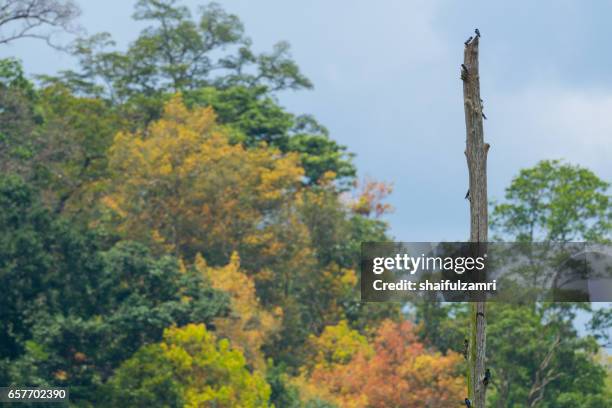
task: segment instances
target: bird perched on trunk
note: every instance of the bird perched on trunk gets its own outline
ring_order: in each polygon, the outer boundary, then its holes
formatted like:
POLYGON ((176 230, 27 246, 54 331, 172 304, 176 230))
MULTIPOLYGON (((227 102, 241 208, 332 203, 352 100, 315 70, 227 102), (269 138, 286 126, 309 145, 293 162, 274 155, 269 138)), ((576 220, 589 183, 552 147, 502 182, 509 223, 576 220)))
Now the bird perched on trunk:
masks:
POLYGON ((471 408, 472 406, 472 405, 471 401, 467 398, 466 397, 464 401, 466 406, 466 407, 471 408))
POLYGON ((476 36, 478 39, 481 35, 480 32, 478 28, 476 28, 475 31, 476 36))
POLYGON ((464 43, 465 47, 466 46, 472 41, 473 37, 474 36, 470 36, 464 43))
POLYGON ((463 355, 466 361, 467 359, 468 361, 468 356, 469 344, 468 339, 464 339, 464 346, 463 355))
POLYGON ((484 113, 484 102, 481 98, 480 100, 480 106, 481 112, 483 119, 487 120, 487 118, 485 114, 484 113))
POLYGON ((469 202, 471 198, 470 195, 470 190, 468 189, 464 198, 468 200, 469 202))
POLYGON ((461 79, 465 81, 466 80, 467 80, 469 73, 467 66, 465 64, 461 64, 461 79))
POLYGON ((490 369, 486 369, 485 374, 483 380, 483 384, 486 386, 484 387, 488 386, 491 380, 491 373, 490 369))

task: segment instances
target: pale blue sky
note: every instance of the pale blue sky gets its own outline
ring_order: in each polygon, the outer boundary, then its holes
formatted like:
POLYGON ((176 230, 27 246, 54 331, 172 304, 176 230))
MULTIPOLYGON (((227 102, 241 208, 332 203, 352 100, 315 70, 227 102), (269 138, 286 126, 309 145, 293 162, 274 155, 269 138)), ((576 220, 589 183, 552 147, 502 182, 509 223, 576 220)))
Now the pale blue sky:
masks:
MULTIPOLYGON (((395 191, 390 200, 396 211, 388 217, 395 239, 406 241, 466 240, 468 233, 468 204, 463 198, 468 183, 464 151, 465 138, 461 82, 458 77, 464 41, 478 26, 482 32, 481 53, 482 94, 488 119, 484 134, 492 146, 489 158, 489 197, 500 199, 504 188, 520 169, 535 164, 538 160, 559 158, 588 167, 609 182, 612 178, 612 55, 610 51, 612 3, 569 1, 464 2, 435 0, 325 0, 294 1, 268 0, 228 0, 218 2, 242 19, 257 51, 269 50, 275 41, 290 41, 294 58, 315 85, 315 90, 280 94, 281 103, 295 113, 312 113, 329 128, 333 137, 357 154, 356 161, 360 175, 394 183, 395 191)), ((133 0, 79 0, 83 13, 80 22, 91 33, 108 30, 122 47, 135 38, 142 26, 131 21, 133 0)), ((50 73, 73 66, 73 60, 29 39, 0 48, 0 55, 21 57, 29 74, 50 73)), ((202 1, 185 1, 190 6, 196 7, 202 1)))

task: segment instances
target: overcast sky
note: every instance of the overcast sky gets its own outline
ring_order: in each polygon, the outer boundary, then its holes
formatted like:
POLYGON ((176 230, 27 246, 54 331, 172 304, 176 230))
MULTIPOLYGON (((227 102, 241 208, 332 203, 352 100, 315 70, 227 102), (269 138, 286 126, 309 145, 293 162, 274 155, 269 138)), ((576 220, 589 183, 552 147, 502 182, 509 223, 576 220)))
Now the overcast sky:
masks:
MULTIPOLYGON (((294 113, 312 113, 331 130, 331 136, 354 151, 360 175, 392 183, 395 189, 390 201, 396 210, 389 218, 395 240, 413 241, 465 240, 469 235, 469 204, 463 199, 468 183, 464 152, 465 137, 461 82, 458 75, 465 40, 477 26, 481 32, 481 86, 486 111, 485 138, 492 146, 489 157, 489 193, 491 199, 501 199, 505 188, 520 169, 533 165, 542 159, 563 159, 589 168, 605 180, 612 181, 612 47, 611 2, 552 1, 468 2, 425 0, 311 0, 307 1, 257 0, 228 0, 219 2, 230 12, 240 15, 257 51, 269 50, 277 40, 290 41, 294 58, 316 87, 311 91, 281 93, 280 102, 294 113)), ((122 47, 135 39, 142 26, 131 21, 133 0, 80 0, 83 14, 79 22, 91 33, 108 30, 122 47)), ((44 43, 25 40, 0 48, 0 57, 15 56, 22 59, 29 74, 51 73, 74 66, 73 60, 46 47, 44 43)), ((203 1, 185 1, 194 8, 203 1)))

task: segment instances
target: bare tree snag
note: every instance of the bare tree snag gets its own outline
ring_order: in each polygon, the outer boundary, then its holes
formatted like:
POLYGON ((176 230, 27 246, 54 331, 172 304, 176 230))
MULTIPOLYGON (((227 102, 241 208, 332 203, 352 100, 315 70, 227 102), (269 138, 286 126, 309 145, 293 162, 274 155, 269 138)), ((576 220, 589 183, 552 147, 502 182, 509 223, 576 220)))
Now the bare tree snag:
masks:
MULTIPOLYGON (((489 145, 484 142, 482 100, 480 96, 479 69, 479 44, 480 36, 479 33, 472 39, 465 42, 464 62, 461 66, 461 78, 463 82, 463 88, 466 130, 466 148, 465 152, 469 173, 470 221, 470 241, 482 243, 485 249, 488 238, 487 181, 486 167, 489 145)), ((486 303, 481 299, 474 299, 470 304, 470 327, 468 361, 468 394, 474 408, 481 408, 485 407, 486 388, 482 380, 485 374, 486 338, 486 303)))

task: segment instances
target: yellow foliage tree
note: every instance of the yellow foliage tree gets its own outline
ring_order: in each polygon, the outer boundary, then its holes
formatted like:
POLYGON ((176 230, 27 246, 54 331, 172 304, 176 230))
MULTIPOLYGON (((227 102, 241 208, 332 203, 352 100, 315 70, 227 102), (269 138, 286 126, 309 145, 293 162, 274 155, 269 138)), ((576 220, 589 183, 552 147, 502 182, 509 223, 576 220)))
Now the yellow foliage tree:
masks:
POLYGON ((273 233, 275 217, 288 202, 292 202, 304 173, 295 154, 282 155, 278 150, 264 146, 246 149, 242 145, 229 143, 228 130, 215 124, 215 115, 211 108, 196 108, 189 110, 183 103, 180 95, 176 95, 166 104, 162 117, 142 132, 122 132, 117 134, 109 153, 109 165, 113 175, 112 190, 102 199, 118 230, 126 237, 144 241, 160 251, 171 251, 192 261, 197 253, 202 253, 210 263, 217 265, 227 263, 233 251, 250 253, 255 249, 277 252, 284 245, 273 233))
POLYGON ((215 319, 216 332, 218 336, 230 339, 234 347, 241 350, 250 364, 257 369, 261 371, 265 370, 266 365, 264 356, 261 349, 267 339, 279 329, 282 310, 277 306, 272 313, 263 309, 256 294, 254 280, 240 270, 240 260, 237 253, 233 253, 229 263, 222 267, 209 267, 201 255, 196 256, 195 267, 207 277, 215 289, 221 290, 229 294, 231 301, 231 316, 215 319))
POLYGON ((311 369, 327 369, 337 364, 347 364, 356 355, 361 353, 367 356, 371 355, 373 351, 372 347, 368 343, 367 338, 355 330, 350 328, 346 320, 342 320, 336 325, 326 327, 323 331, 320 336, 310 335, 308 343, 314 355, 310 362, 311 369))

